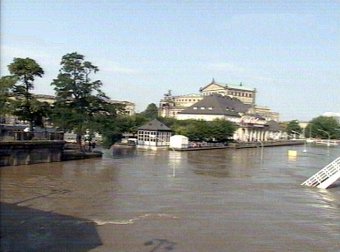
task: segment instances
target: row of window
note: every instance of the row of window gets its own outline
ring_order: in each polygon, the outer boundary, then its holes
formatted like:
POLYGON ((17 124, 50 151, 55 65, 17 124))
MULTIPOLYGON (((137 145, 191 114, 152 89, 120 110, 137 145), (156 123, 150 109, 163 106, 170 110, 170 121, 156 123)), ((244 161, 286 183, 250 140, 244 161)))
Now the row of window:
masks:
POLYGON ((180 102, 196 102, 200 100, 196 99, 178 99, 175 101, 180 102))
POLYGON ((252 94, 250 93, 237 92, 229 91, 229 95, 238 96, 243 97, 247 97, 251 98, 252 96, 252 94))
MULTIPOLYGON (((205 108, 207 107, 203 107, 197 108, 199 107, 193 107, 194 110, 200 109, 201 110, 206 110, 204 109, 212 110, 213 108, 214 107, 209 107, 205 108)), ((234 111, 235 109, 234 108, 226 107, 226 110, 230 111, 234 111)))
MULTIPOLYGON (((206 108, 207 107, 200 107, 201 110, 205 110, 206 108)), ((214 107, 208 107, 207 109, 210 110, 214 109, 212 108, 214 107)), ((193 107, 194 110, 197 110, 199 108, 197 107, 193 107)))

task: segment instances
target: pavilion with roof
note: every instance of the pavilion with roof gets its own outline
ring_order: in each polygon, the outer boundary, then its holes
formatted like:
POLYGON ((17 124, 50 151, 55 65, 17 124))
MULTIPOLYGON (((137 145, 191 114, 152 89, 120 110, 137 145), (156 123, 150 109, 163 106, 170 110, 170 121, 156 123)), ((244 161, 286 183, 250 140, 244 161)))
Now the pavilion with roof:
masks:
POLYGON ((138 128, 137 137, 137 147, 144 148, 156 149, 159 148, 166 148, 169 146, 172 133, 171 129, 157 119, 155 119, 138 128))

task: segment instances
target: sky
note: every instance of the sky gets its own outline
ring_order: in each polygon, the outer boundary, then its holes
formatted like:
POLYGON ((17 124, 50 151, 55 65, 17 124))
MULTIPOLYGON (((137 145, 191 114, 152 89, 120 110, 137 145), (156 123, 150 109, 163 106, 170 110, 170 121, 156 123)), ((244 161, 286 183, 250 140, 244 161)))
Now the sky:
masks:
POLYGON ((29 57, 37 61, 46 73, 42 78, 36 79, 34 93, 45 94, 55 94, 50 82, 57 77, 62 56, 77 51, 101 70, 91 79, 103 81, 103 90, 111 99, 129 101, 135 103, 137 112, 142 112, 150 102, 158 104, 168 90, 172 90, 173 95, 199 93, 199 88, 209 84, 213 77, 217 82, 243 85, 257 90, 257 105, 265 106, 280 114, 280 120, 293 120, 308 121, 326 112, 340 112, 340 1, 318 1, 308 0, 264 1, 250 0, 246 1, 198 0, 187 1, 165 0, 153 1, 107 0, 1 0, 1 76, 9 74, 7 68, 14 58, 24 58, 29 57))

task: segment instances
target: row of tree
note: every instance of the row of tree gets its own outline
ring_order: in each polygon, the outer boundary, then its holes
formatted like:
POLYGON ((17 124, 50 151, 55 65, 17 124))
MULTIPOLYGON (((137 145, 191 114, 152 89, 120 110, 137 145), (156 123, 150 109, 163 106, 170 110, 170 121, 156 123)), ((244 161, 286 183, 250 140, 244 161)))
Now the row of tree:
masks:
POLYGON ((120 115, 124 116, 124 106, 119 104, 112 104, 106 95, 101 89, 103 83, 99 80, 92 80, 91 76, 99 71, 98 67, 85 60, 83 55, 74 52, 63 56, 60 64, 61 66, 58 75, 51 84, 54 87, 56 98, 55 102, 51 105, 46 102, 41 102, 36 99, 32 92, 34 88, 34 79, 43 77, 44 71, 35 60, 28 58, 15 58, 8 68, 10 75, 1 77, 0 82, 0 116, 11 114, 18 117, 21 120, 28 121, 30 130, 33 131, 34 126, 39 126, 44 127, 44 122, 46 118, 52 122, 54 126, 59 128, 64 131, 73 131, 78 135, 77 139, 84 135, 86 131, 103 133, 109 136, 108 132, 113 132, 117 131, 116 118, 120 115))
POLYGON ((307 138, 319 138, 328 139, 326 138, 335 139, 340 139, 340 123, 333 117, 320 116, 313 119, 309 122, 304 130, 303 129, 299 124, 299 120, 293 120, 289 122, 285 125, 286 129, 286 132, 290 135, 303 135, 307 138))
POLYGON ((90 135, 98 131, 104 138, 104 144, 108 146, 121 138, 124 132, 133 133, 137 132, 138 127, 150 120, 157 118, 169 126, 177 134, 187 135, 191 140, 220 141, 227 141, 233 134, 235 127, 232 123, 221 120, 210 122, 193 120, 179 121, 174 119, 158 118, 158 107, 153 103, 149 104, 144 112, 131 116, 126 116, 123 105, 110 103, 109 97, 101 90, 102 84, 101 80, 91 80, 92 75, 99 71, 98 67, 87 61, 83 55, 73 52, 63 56, 61 60, 59 74, 50 84, 54 87, 56 99, 52 105, 45 102, 38 101, 33 93, 35 79, 44 76, 44 71, 35 60, 28 58, 15 58, 8 68, 10 75, 0 78, 0 117, 11 114, 29 123, 30 130, 33 131, 35 126, 44 127, 44 123, 47 119, 56 127, 63 131, 72 131, 77 134, 78 141, 86 132, 90 131, 90 135))

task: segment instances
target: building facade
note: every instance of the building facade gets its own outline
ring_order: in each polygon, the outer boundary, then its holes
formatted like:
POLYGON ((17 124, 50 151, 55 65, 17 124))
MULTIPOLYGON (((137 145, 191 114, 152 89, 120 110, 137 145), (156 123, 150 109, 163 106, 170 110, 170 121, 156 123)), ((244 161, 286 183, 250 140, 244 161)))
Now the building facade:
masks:
POLYGON ((199 94, 194 94, 173 96, 170 89, 164 96, 161 100, 159 104, 159 116, 165 117, 169 117, 181 119, 184 117, 181 114, 182 111, 190 107, 196 103, 202 101, 204 97, 214 95, 218 95, 228 97, 233 99, 237 99, 243 103, 250 106, 248 113, 260 115, 268 120, 272 120, 279 121, 279 114, 270 110, 269 108, 262 106, 258 106, 256 103, 256 89, 246 87, 241 83, 238 85, 226 84, 218 83, 213 79, 210 83, 203 87, 199 89, 199 94))
POLYGON ((223 96, 227 96, 234 97, 238 99, 242 102, 246 104, 255 105, 256 103, 256 89, 254 89, 246 87, 241 83, 238 85, 229 84, 225 83, 218 83, 213 79, 211 80, 213 81, 204 87, 200 88, 200 92, 203 96, 215 94, 219 94, 223 96))
POLYGON ((190 119, 210 121, 218 119, 229 121, 235 124, 238 127, 233 136, 233 139, 240 142, 247 142, 277 140, 283 138, 283 131, 279 126, 278 122, 275 121, 254 113, 250 104, 245 104, 238 99, 230 96, 226 96, 216 93, 209 95, 205 95, 200 101, 185 109, 177 113, 176 119, 181 120, 185 120, 190 119))

